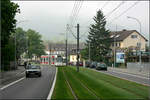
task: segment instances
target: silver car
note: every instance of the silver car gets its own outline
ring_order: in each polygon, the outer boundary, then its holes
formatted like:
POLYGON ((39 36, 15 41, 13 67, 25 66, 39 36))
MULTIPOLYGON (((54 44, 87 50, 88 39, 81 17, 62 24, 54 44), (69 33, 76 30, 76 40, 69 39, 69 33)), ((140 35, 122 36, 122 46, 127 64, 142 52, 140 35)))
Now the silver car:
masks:
POLYGON ((26 77, 30 77, 28 76, 33 74, 36 75, 38 75, 40 78, 42 74, 41 71, 41 67, 38 65, 28 65, 26 68, 26 77))

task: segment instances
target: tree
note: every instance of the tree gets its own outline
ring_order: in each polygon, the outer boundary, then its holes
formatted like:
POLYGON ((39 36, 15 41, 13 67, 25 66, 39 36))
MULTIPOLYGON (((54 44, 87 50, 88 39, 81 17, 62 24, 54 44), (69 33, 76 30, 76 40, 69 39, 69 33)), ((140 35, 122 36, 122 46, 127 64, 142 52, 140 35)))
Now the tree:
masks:
POLYGON ((16 20, 15 17, 16 13, 19 13, 20 12, 19 7, 18 5, 13 2, 12 2, 9 0, 2 0, 1 3, 1 13, 2 11, 1 16, 1 58, 2 70, 7 70, 9 66, 11 60, 12 61, 13 61, 15 57, 14 56, 15 49, 13 48, 15 48, 13 40, 13 38, 9 36, 15 31, 16 24, 16 20))
POLYGON ((2 0, 1 3, 1 13, 2 11, 1 16, 1 29, 2 27, 1 34, 2 32, 1 36, 1 40, 2 46, 3 47, 7 44, 9 40, 9 35, 10 37, 11 33, 15 31, 16 24, 16 20, 15 17, 16 13, 20 12, 20 10, 18 4, 13 3, 15 2, 10 2, 10 0, 2 0))
POLYGON ((89 58, 88 48, 83 48, 85 49, 82 49, 80 53, 82 58, 86 60, 89 58))
POLYGON ((23 53, 27 51, 27 37, 26 33, 23 29, 19 27, 19 28, 16 29, 15 33, 12 34, 13 37, 16 41, 16 55, 17 61, 23 53))
POLYGON ((91 24, 89 30, 90 28, 89 32, 88 39, 86 42, 86 46, 88 49, 88 45, 90 42, 91 54, 90 52, 91 56, 91 60, 96 61, 104 61, 105 59, 105 57, 110 50, 110 46, 111 42, 109 33, 111 32, 105 28, 106 22, 105 18, 101 10, 99 10, 96 15, 96 17, 95 15, 93 19, 95 22, 95 24, 91 24))
POLYGON ((31 29, 30 28, 27 32, 28 42, 28 57, 31 58, 35 55, 38 57, 39 57, 43 54, 45 54, 44 50, 45 48, 44 44, 43 46, 43 41, 41 39, 42 36, 37 32, 31 29))

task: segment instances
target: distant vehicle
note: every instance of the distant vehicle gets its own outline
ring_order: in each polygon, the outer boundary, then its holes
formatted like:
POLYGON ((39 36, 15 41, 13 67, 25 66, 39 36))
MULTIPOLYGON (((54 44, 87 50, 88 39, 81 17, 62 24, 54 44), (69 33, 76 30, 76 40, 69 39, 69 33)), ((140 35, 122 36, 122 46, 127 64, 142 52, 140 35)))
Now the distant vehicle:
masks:
POLYGON ((90 65, 90 68, 96 68, 97 64, 98 63, 94 61, 94 63, 93 61, 90 65))
POLYGON ((38 75, 40 78, 42 74, 41 71, 41 67, 38 65, 28 65, 26 68, 26 77, 30 77, 28 76, 33 74, 36 75, 38 75))
POLYGON ((91 63, 90 61, 86 61, 85 63, 85 67, 90 67, 91 63))
POLYGON ((73 62, 69 62, 68 64, 73 66, 75 64, 73 62))
POLYGON ((83 62, 79 62, 79 66, 83 66, 83 62))
POLYGON ((107 72, 107 65, 104 63, 97 63, 96 70, 106 70, 107 72))

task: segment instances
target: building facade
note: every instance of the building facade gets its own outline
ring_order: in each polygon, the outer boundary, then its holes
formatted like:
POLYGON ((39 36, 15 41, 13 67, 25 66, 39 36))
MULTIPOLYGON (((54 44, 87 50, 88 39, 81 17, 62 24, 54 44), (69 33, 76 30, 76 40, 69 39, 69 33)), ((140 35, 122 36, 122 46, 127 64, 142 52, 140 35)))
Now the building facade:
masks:
POLYGON ((111 49, 114 50, 114 48, 118 49, 122 49, 122 50, 126 48, 131 48, 133 52, 134 51, 138 50, 143 51, 147 50, 146 49, 147 42, 148 40, 142 35, 137 31, 135 30, 122 30, 124 31, 111 32, 111 36, 110 36, 112 40, 111 49))

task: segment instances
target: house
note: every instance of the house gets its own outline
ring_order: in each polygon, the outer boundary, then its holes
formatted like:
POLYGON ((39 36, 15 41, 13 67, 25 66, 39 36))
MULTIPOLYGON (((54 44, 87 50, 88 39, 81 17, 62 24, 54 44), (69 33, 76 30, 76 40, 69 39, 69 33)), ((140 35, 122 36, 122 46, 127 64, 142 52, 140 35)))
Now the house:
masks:
POLYGON ((120 49, 128 48, 132 48, 132 51, 141 50, 141 51, 145 51, 146 49, 146 44, 148 40, 142 35, 137 31, 135 30, 127 30, 123 29, 125 30, 114 32, 109 33, 111 34, 110 37, 112 40, 111 49, 114 50, 114 47, 120 49))

